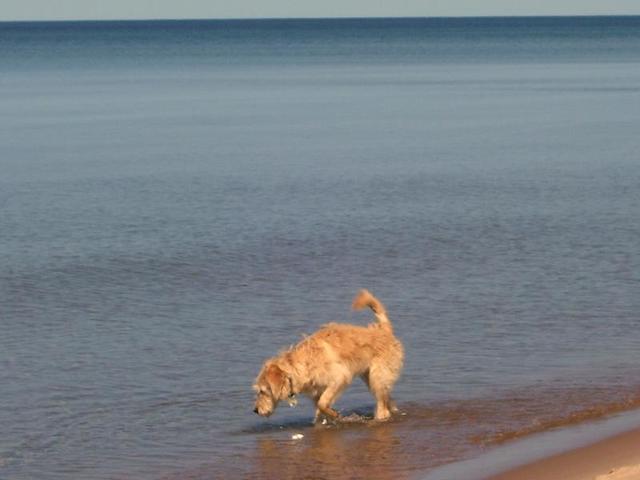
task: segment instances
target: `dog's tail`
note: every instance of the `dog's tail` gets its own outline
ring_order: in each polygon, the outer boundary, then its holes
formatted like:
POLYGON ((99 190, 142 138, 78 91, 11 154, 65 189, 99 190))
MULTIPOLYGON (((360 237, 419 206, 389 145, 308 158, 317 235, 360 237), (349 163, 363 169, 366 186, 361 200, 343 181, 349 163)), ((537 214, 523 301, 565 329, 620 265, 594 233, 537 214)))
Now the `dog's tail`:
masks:
POLYGON ((374 313, 379 324, 384 327, 392 331, 392 325, 387 315, 384 305, 366 289, 361 289, 352 301, 352 308, 355 310, 360 310, 368 306, 374 313))

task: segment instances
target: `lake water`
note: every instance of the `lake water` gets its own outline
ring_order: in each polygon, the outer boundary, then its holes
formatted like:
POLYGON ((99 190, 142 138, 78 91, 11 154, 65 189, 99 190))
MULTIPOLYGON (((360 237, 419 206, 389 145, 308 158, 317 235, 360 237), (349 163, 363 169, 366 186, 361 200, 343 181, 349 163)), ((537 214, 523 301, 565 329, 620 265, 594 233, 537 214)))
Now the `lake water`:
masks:
MULTIPOLYGON (((640 17, 578 18, 316 20, 38 23, 0 23, 0 477, 6 479, 192 479, 277 478, 392 479, 418 477, 438 465, 472 457, 506 440, 640 406, 640 17), (312 404, 303 400, 296 410, 282 407, 267 421, 254 415, 251 386, 263 360, 331 320, 367 324, 371 315, 349 312, 351 297, 364 286, 384 301, 406 350, 406 367, 394 393, 403 414, 388 423, 311 428, 312 404)), ((372 414, 373 400, 358 382, 336 404, 343 413, 372 414)))

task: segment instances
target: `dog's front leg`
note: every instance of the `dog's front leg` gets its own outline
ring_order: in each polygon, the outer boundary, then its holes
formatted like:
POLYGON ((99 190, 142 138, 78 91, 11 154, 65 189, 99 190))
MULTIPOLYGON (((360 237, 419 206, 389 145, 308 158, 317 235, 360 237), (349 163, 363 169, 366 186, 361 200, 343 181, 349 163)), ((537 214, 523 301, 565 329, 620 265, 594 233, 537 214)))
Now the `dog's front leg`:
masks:
POLYGON ((340 418, 340 414, 336 411, 330 407, 326 406, 323 406, 325 407, 319 405, 318 408, 320 412, 334 420, 339 420, 340 418))
POLYGON ((319 407, 318 406, 320 396, 319 394, 313 396, 313 401, 316 408, 315 409, 315 413, 313 423, 316 424, 320 421, 322 413, 319 407))
POLYGON ((331 406, 344 387, 342 386, 330 386, 322 393, 317 402, 317 408, 320 412, 333 420, 338 420, 341 418, 339 413, 332 408, 331 406))
POLYGON ((315 412, 313 423, 316 424, 322 421, 326 423, 326 418, 328 417, 334 419, 340 416, 339 414, 333 410, 329 408, 336 416, 332 415, 326 411, 326 406, 324 412, 320 405, 320 400, 324 391, 323 392, 313 396, 313 401, 316 407, 315 412))

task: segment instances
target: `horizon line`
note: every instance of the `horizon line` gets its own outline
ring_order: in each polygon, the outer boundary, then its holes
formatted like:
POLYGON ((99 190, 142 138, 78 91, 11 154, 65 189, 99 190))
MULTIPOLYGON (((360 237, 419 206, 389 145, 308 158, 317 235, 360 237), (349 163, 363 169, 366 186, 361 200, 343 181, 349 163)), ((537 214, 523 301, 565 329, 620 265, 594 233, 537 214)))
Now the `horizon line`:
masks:
POLYGON ((142 22, 165 21, 171 22, 190 21, 271 21, 322 20, 359 20, 382 19, 478 19, 545 18, 604 18, 627 17, 640 17, 640 13, 624 14, 550 14, 530 15, 526 14, 520 15, 443 15, 425 16, 421 15, 409 16, 404 15, 398 16, 385 16, 381 15, 367 16, 305 16, 283 17, 279 16, 251 17, 190 17, 178 18, 172 17, 108 18, 77 18, 55 19, 22 19, 0 20, 0 24, 5 23, 37 23, 104 22, 142 22))

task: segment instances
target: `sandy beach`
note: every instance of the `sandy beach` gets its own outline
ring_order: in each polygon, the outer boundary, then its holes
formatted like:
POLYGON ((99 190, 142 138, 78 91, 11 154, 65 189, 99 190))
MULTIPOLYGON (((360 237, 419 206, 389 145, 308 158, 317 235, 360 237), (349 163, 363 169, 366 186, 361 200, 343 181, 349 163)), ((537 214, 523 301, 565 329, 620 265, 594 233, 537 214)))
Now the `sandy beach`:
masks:
POLYGON ((640 428, 611 437, 590 445, 552 456, 518 467, 492 477, 487 480, 640 480, 640 428))

